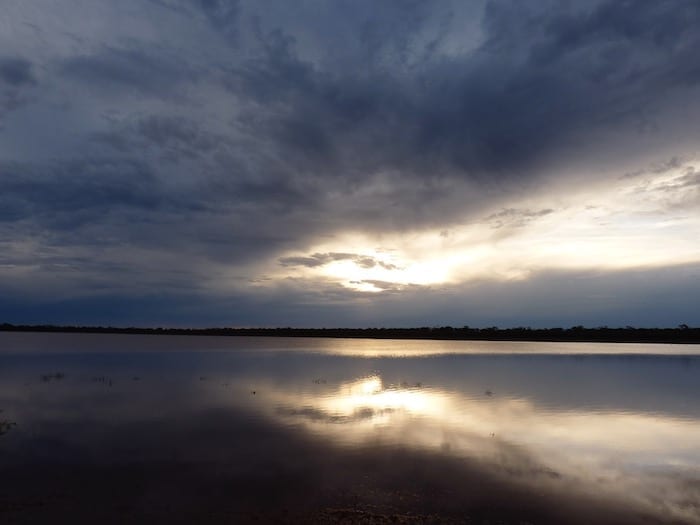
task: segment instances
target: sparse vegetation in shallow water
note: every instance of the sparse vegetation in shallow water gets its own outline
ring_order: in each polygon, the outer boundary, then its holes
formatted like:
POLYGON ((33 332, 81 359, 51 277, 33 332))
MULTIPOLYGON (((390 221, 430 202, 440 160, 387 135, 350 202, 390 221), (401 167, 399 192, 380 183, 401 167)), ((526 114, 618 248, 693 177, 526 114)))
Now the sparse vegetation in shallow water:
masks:
POLYGON ((60 372, 55 372, 57 373, 47 374, 43 374, 40 376, 40 380, 47 383, 53 381, 58 381, 62 380, 65 376, 65 374, 60 372))
POLYGON ((112 386, 112 379, 106 376, 99 376, 91 378, 94 383, 95 382, 104 384, 110 387, 112 386))
MULTIPOLYGON (((8 420, 0 419, 0 436, 6 434, 11 429, 16 426, 16 423, 8 420)), ((0 409, 0 413, 2 412, 0 409)))

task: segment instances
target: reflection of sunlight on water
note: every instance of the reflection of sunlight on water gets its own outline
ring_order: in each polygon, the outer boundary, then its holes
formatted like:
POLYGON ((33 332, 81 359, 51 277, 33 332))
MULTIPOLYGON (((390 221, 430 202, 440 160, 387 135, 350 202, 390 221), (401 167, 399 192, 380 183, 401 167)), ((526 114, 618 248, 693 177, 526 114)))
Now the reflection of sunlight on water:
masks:
MULTIPOLYGON (((472 367, 476 360, 449 359, 447 367, 426 372, 434 361, 406 362, 412 366, 400 369, 401 359, 380 360, 354 368, 350 359, 338 360, 341 368, 331 367, 325 359, 313 367, 289 367, 289 375, 275 375, 261 367, 201 368, 158 379, 153 368, 150 376, 142 370, 114 370, 114 385, 93 380, 104 373, 102 361, 88 369, 70 371, 62 381, 45 381, 39 373, 31 373, 32 382, 25 386, 22 374, 10 374, 0 367, 0 410, 0 435, 3 420, 18 420, 19 426, 0 438, 2 447, 21 447, 35 429, 66 429, 66 425, 35 425, 32 421, 90 421, 97 429, 137 421, 180 421, 190 413, 197 417, 205 409, 245 409, 245 417, 268 419, 342 447, 364 446, 409 447, 476 461, 518 483, 531 483, 536 490, 546 483, 618 497, 700 525, 700 421, 693 411, 680 412, 687 417, 675 417, 668 412, 644 411, 645 401, 652 395, 663 395, 666 383, 649 386, 643 373, 658 373, 661 365, 677 374, 673 377, 694 379, 697 369, 663 361, 613 361, 629 376, 616 375, 633 393, 645 393, 634 410, 620 410, 613 390, 607 410, 594 410, 571 394, 568 378, 545 395, 537 397, 537 391, 517 382, 518 374, 530 373, 535 367, 520 369, 521 361, 506 360, 497 368, 472 367), (407 377, 429 381, 429 385, 400 382, 407 377), (497 381, 500 370, 509 380, 497 381), (384 370, 365 375, 376 366, 384 370), (482 390, 487 384, 494 392, 482 390)), ((82 447, 96 436, 87 425, 71 425, 71 437, 82 447)), ((686 381, 682 396, 676 388, 672 404, 693 403, 693 390, 686 381)), ((417 348, 423 343, 387 345, 380 341, 378 349, 417 348)), ((569 360, 570 366, 553 370, 575 373, 580 363, 569 360)), ((600 359, 591 370, 604 371, 611 363, 600 359)), ((550 375, 528 375, 529 382, 547 381, 550 375)))
MULTIPOLYGON (((527 447, 545 457, 572 454, 578 459, 586 458, 604 465, 611 461, 639 466, 689 464, 700 465, 700 422, 694 419, 677 418, 656 414, 627 412, 563 410, 538 406, 528 399, 493 396, 484 393, 480 396, 416 385, 385 385, 379 375, 372 375, 318 391, 286 391, 272 385, 266 386, 261 393, 264 405, 277 417, 301 419, 311 432, 332 435, 346 442, 360 443, 381 422, 383 438, 409 445, 426 446, 442 446, 449 438, 452 451, 461 450, 460 443, 468 444, 463 450, 473 456, 477 451, 471 442, 476 438, 495 438, 499 441, 527 447), (340 427, 329 423, 343 423, 340 427)), ((491 451, 493 446, 483 447, 491 451)))
POLYGON ((362 395, 366 395, 375 394, 381 391, 383 386, 380 376, 372 376, 367 378, 361 379, 344 384, 343 388, 348 390, 349 395, 354 395, 359 392, 362 395))
POLYGON ((441 406, 439 397, 426 391, 413 388, 391 388, 385 389, 380 376, 372 376, 343 384, 336 394, 322 397, 318 401, 321 409, 335 416, 348 416, 369 409, 375 414, 380 414, 384 416, 395 411, 403 410, 414 416, 419 416, 436 412, 441 406))
POLYGON ((347 339, 339 338, 325 340, 322 345, 309 347, 309 352, 322 354, 366 358, 389 357, 395 358, 410 357, 425 357, 447 355, 464 355, 487 354, 506 355, 513 354, 536 355, 651 355, 659 356, 666 355, 700 355, 700 345, 694 344, 621 343, 502 341, 438 340, 408 339, 397 340, 385 339, 347 339))
POLYGON ((531 472, 534 477, 546 472, 565 480, 616 493, 675 508, 676 515, 700 519, 697 510, 684 508, 683 503, 688 491, 687 484, 700 483, 700 422, 694 419, 683 419, 648 413, 560 410, 538 406, 529 400, 486 395, 477 396, 414 385, 385 385, 379 375, 372 375, 315 392, 270 390, 265 395, 265 404, 273 417, 347 446, 359 445, 379 439, 388 444, 438 450, 460 457, 467 457, 484 461, 506 471, 531 472))
MULTIPOLYGON (((697 384, 698 358, 662 357, 663 353, 681 353, 676 345, 614 345, 579 343, 501 343, 495 342, 259 339, 260 351, 188 354, 175 352, 164 357, 87 354, 83 356, 8 356, 0 366, 0 435, 11 421, 19 424, 0 438, 0 459, 61 455, 62 447, 41 447, 56 436, 70 444, 65 451, 99 449, 107 431, 132 437, 145 458, 160 458, 161 446, 152 446, 150 427, 160 436, 158 429, 183 428, 187 448, 192 436, 223 435, 225 449, 235 447, 236 439, 257 439, 255 423, 248 434, 245 425, 261 420, 273 421, 272 432, 286 440, 279 427, 318 438, 310 441, 350 447, 411 448, 453 457, 458 464, 467 459, 516 482, 529 483, 535 491, 547 484, 632 500, 700 525, 700 415, 697 384), (651 353, 645 357, 578 358, 577 354, 651 353), (500 355, 523 353, 566 354, 548 357, 511 357, 500 355), (428 354, 490 354, 486 355, 422 359, 428 354), (381 356, 372 362, 346 356, 381 356), (399 355, 421 356, 421 359, 400 359, 399 355)), ((171 339, 154 338, 159 346, 171 339)), ((682 351, 698 353, 690 345, 682 351)), ((198 445, 208 448, 207 438, 198 445)), ((280 454, 287 455, 286 442, 280 454)))

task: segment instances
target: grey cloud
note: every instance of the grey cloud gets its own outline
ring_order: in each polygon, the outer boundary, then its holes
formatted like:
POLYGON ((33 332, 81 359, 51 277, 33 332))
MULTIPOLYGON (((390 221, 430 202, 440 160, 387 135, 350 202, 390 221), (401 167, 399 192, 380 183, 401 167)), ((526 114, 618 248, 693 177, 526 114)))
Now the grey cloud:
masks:
POLYGON ((196 77, 188 64, 182 61, 178 62, 176 56, 164 54, 154 55, 143 49, 121 49, 105 47, 96 53, 77 56, 64 60, 60 68, 63 75, 98 89, 112 94, 126 90, 133 90, 141 94, 161 98, 171 95, 182 82, 193 81, 196 77))
POLYGON ((29 94, 31 89, 37 85, 37 81, 33 71, 33 66, 31 62, 21 58, 13 57, 9 58, 5 57, 0 57, 0 122, 2 122, 2 118, 8 113, 19 108, 28 102, 30 98, 29 94))
POLYGON ((638 182, 633 190, 637 193, 647 193, 658 196, 673 197, 667 204, 669 208, 677 207, 683 202, 697 201, 699 196, 694 191, 700 184, 700 173, 695 166, 673 158, 670 162, 658 164, 652 167, 623 175, 621 179, 632 179, 638 182), (658 180, 655 176, 668 174, 673 172, 670 177, 665 177, 658 180))
POLYGON ((372 268, 378 265, 378 264, 385 268, 394 266, 386 263, 376 261, 374 257, 361 256, 353 260, 357 265, 364 268, 372 268))
POLYGON ((284 266, 303 266, 311 268, 319 267, 331 262, 322 258, 310 257, 284 257, 279 259, 280 264, 284 266))
POLYGON ((238 0, 191 0, 192 4, 203 11, 207 18, 213 26, 224 33, 229 36, 235 36, 236 32, 236 28, 240 11, 238 0))
MULTIPOLYGON (((643 2, 603 2, 596 6, 585 4, 573 13, 563 4, 538 3, 517 6, 511 2, 490 2, 484 19, 485 37, 483 45, 473 53, 457 56, 441 56, 406 71, 401 60, 384 65, 383 69, 373 68, 371 62, 363 74, 323 68, 302 58, 293 37, 278 29, 264 35, 262 56, 231 70, 230 87, 233 92, 255 102, 250 109, 252 116, 239 121, 240 126, 274 144, 274 152, 289 163, 289 175, 321 173, 347 187, 371 181, 375 174, 396 169, 405 182, 436 178, 477 180, 486 185, 494 181, 536 176, 535 165, 544 158, 555 158, 575 135, 584 148, 597 142, 601 130, 626 128, 633 132, 646 109, 665 102, 663 90, 687 88, 686 78, 696 66, 691 54, 697 43, 693 28, 700 11, 696 3, 682 2, 686 14, 679 16, 671 3, 653 5, 643 2), (652 28, 661 18, 670 24, 662 35, 652 28)), ((439 203, 447 200, 447 190, 433 194, 421 193, 426 202, 439 203)), ((402 28, 390 27, 385 38, 398 38, 402 28)), ((441 206, 444 216, 458 209, 441 206)))
POLYGON ((620 176, 620 179, 624 179, 633 178, 649 174, 663 174, 675 169, 682 167, 684 163, 683 159, 675 156, 666 161, 654 164, 644 169, 641 169, 626 173, 620 176))
MULTIPOLYGON (((90 250, 96 250, 95 257, 107 247, 122 247, 125 261, 142 250, 147 250, 151 257, 166 257, 166 253, 178 253, 179 277, 177 287, 188 287, 188 279, 198 280, 199 272, 212 264, 244 264, 290 249, 307 233, 313 234, 315 226, 302 215, 281 231, 277 217, 269 214, 279 196, 270 189, 267 195, 259 197, 248 188, 240 184, 222 188, 211 186, 205 181, 180 188, 177 184, 167 187, 167 172, 128 154, 77 158, 45 164, 0 162, 0 238, 32 238, 39 242, 34 255, 59 248, 63 253, 55 262, 83 269, 100 281, 107 283, 112 279, 121 279, 116 269, 102 261, 96 266, 88 265, 90 250), (262 209, 249 205, 266 199, 271 205, 262 209), (76 256, 63 255, 72 251, 76 256)), ((149 266, 146 260, 129 271, 148 281, 149 266)), ((32 257, 22 257, 22 266, 32 267, 32 257)), ((52 278, 61 279, 62 273, 55 273, 52 278)))
POLYGON ((234 29, 237 24, 240 11, 239 0, 144 0, 166 9, 177 12, 189 18, 196 16, 202 17, 216 29, 225 33, 234 34, 234 29))
POLYGON ((279 263, 283 266, 304 266, 310 268, 320 267, 335 261, 339 261, 348 260, 363 268, 372 268, 376 266, 380 266, 388 270, 394 270, 399 268, 397 266, 367 255, 348 253, 329 252, 327 253, 318 253, 308 256, 295 256, 283 257, 279 259, 279 263))
MULTIPOLYGON (((333 320, 333 309, 344 312, 337 316, 356 326, 430 326, 436 323, 457 326, 531 326, 536 327, 584 325, 589 326, 665 326, 674 327, 683 321, 692 326, 700 325, 696 294, 700 289, 700 268, 697 264, 671 268, 604 272, 572 271, 539 272, 527 280, 508 282, 475 282, 458 285, 425 287, 409 286, 396 292, 372 294, 372 301, 366 301, 366 295, 346 289, 344 302, 327 304, 328 310, 317 315, 333 320)), ((314 289, 313 283, 305 283, 304 304, 314 304, 308 297, 314 289)), ((306 325, 314 325, 313 314, 306 325)))
POLYGON ((139 122, 138 127, 139 131, 144 137, 161 146, 165 146, 175 143, 179 145, 189 145, 196 151, 206 151, 211 149, 215 144, 214 138, 208 136, 199 129, 197 123, 190 121, 181 117, 163 116, 154 115, 143 119, 139 122))
POLYGON ((682 188, 691 188, 695 187, 700 186, 700 173, 694 167, 686 170, 683 176, 678 179, 678 185, 682 188))
POLYGON ((191 119, 176 115, 162 115, 154 114, 123 122, 113 123, 109 131, 95 132, 92 137, 95 142, 107 145, 117 151, 135 153, 149 147, 157 148, 163 155, 176 162, 182 158, 190 158, 199 157, 231 142, 226 137, 203 130, 201 124, 191 119))
MULTIPOLYGON (((408 20, 405 24, 387 25, 382 37, 366 34, 368 42, 378 38, 402 52, 384 54, 379 62, 362 56, 368 66, 360 73, 306 58, 293 33, 282 27, 271 29, 263 16, 257 23, 257 36, 247 43, 253 50, 242 63, 233 55, 229 65, 219 69, 228 88, 236 114, 227 149, 206 172, 213 199, 230 198, 256 200, 260 206, 281 206, 284 214, 308 205, 308 214, 321 216, 330 205, 335 219, 327 222, 327 229, 350 226, 374 230, 444 224, 465 214, 477 214, 490 204, 480 194, 460 188, 464 181, 482 186, 506 185, 511 178, 537 177, 538 158, 556 158, 565 138, 575 131, 584 142, 596 142, 601 126, 627 126, 629 113, 655 102, 661 82, 675 83, 662 74, 665 67, 688 68, 686 52, 693 44, 686 20, 692 20, 696 9, 689 4, 689 17, 681 18, 643 3, 626 8, 637 21, 625 29, 601 16, 609 2, 579 7, 572 13, 563 5, 528 4, 517 8, 509 2, 491 2, 485 12, 483 44, 470 54, 445 55, 437 30, 423 42, 412 41, 426 7, 405 3, 387 10, 408 20), (594 44, 599 37, 601 45, 625 48, 640 40, 657 51, 639 59, 644 66, 635 82, 621 82, 615 75, 629 68, 627 54, 604 53, 594 44), (649 23, 660 10, 681 33, 671 50, 666 40, 649 34, 649 23), (329 201, 328 195, 335 191, 351 195, 379 180, 382 192, 368 192, 344 209, 329 201), (610 61, 611 73, 601 76, 593 73, 601 59, 610 61), (568 32, 582 33, 570 41, 561 41, 568 32), (430 41, 432 53, 424 53, 430 41)), ((97 54, 69 60, 67 68, 88 81, 133 87, 154 94, 179 77, 166 59, 164 66, 144 52, 109 49, 97 54)), ((204 122, 187 122, 166 114, 141 119, 134 132, 176 155, 175 160, 206 151, 216 139, 193 134, 204 122)), ((117 148, 127 148, 131 138, 124 134, 108 137, 117 148)), ((218 13, 223 4, 218 2, 199 5, 205 12, 218 13)), ((201 68, 188 74, 201 81, 213 72, 201 68)), ((234 8, 238 22, 246 20, 244 5, 234 8)), ((360 29, 366 20, 349 18, 360 29)), ((499 192, 492 192, 492 203, 498 205, 499 192)), ((324 20, 333 28, 339 20, 324 20)))
MULTIPOLYGON (((691 190, 700 186, 700 172, 693 167, 687 167, 683 172, 683 174, 668 181, 653 187, 653 191, 664 193, 675 193, 687 197, 692 196, 693 195, 686 190, 691 190)), ((649 191, 648 185, 645 184, 637 188, 638 191, 649 191)))
POLYGON ((20 58, 0 58, 0 80, 9 86, 18 87, 24 85, 32 85, 36 84, 36 79, 33 73, 31 62, 20 58))
POLYGON ((157 185, 154 177, 148 166, 138 161, 113 158, 83 158, 51 166, 41 166, 6 163, 0 165, 0 171, 4 175, 0 179, 0 198, 4 205, 0 214, 1 220, 15 220, 31 218, 38 220, 44 218, 57 228, 62 222, 56 220, 59 216, 65 218, 70 224, 102 217, 112 209, 127 207, 148 210, 158 207, 164 198, 162 191, 157 185))
MULTIPOLYGON (((457 106, 456 115, 462 119, 476 123, 482 131, 468 129, 485 144, 484 155, 493 154, 494 167, 503 167, 532 160, 545 151, 560 147, 563 139, 575 131, 586 141, 595 141, 594 130, 614 126, 630 127, 645 107, 664 101, 663 90, 681 87, 687 83, 682 77, 691 76, 696 67, 689 51, 697 45, 698 34, 692 29, 700 17, 700 9, 695 2, 675 2, 651 3, 642 1, 582 3, 573 8, 560 3, 543 2, 523 4, 508 2, 489 2, 485 13, 486 41, 473 63, 476 68, 473 73, 485 79, 469 78, 477 87, 468 89, 465 105, 457 106)), ((449 126, 449 133, 455 134, 461 127, 449 126)))
POLYGON ((409 288, 392 293, 362 294, 333 284, 316 281, 286 281, 275 287, 231 292, 224 297, 183 291, 154 293, 144 287, 137 293, 104 293, 72 298, 49 296, 31 302, 26 293, 10 290, 7 279, 0 283, 0 317, 7 322, 34 322, 75 323, 77 318, 86 323, 134 325, 145 325, 157 322, 165 325, 206 326, 295 326, 299 327, 428 326, 525 326, 540 327, 584 325, 589 326, 676 326, 681 323, 700 327, 700 316, 696 299, 700 294, 700 267, 694 266, 628 272, 543 272, 529 280, 505 283, 481 282, 449 287, 409 288))
POLYGON ((675 177, 665 182, 651 186, 645 183, 637 187, 636 191, 642 193, 650 193, 661 198, 661 204, 664 210, 677 211, 681 209, 692 210, 697 209, 700 205, 700 173, 692 166, 688 166, 683 170, 681 175, 675 177))
POLYGON ((498 229, 506 227, 511 228, 518 228, 523 227, 529 223, 539 218, 553 213, 554 209, 543 209, 535 211, 527 209, 522 209, 508 208, 490 215, 484 219, 484 222, 490 224, 491 228, 498 229))

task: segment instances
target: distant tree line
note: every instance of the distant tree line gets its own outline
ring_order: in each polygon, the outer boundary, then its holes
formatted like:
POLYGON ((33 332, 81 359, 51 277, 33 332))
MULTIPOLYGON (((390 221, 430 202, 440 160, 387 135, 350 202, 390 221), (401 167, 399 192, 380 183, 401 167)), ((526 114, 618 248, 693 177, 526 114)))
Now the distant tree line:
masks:
POLYGON ((140 334, 235 336, 305 337, 353 338, 399 339, 476 340, 527 341, 592 342, 638 342, 661 343, 700 343, 700 328, 692 328, 683 323, 675 328, 637 328, 629 326, 616 328, 602 327, 590 328, 575 326, 568 328, 532 328, 528 327, 506 328, 491 327, 481 328, 444 326, 440 327, 392 328, 177 328, 128 328, 89 326, 19 325, 4 323, 0 325, 0 331, 33 332, 140 334))

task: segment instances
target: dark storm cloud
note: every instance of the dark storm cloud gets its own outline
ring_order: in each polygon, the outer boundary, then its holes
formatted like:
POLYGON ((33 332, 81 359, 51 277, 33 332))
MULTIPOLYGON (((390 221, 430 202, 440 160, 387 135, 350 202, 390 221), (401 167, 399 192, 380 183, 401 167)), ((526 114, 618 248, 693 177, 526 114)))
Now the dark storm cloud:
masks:
MULTIPOLYGON (((440 53, 440 33, 434 30, 424 42, 411 39, 434 6, 400 3, 381 10, 378 21, 370 17, 371 9, 348 20, 323 20, 332 27, 353 24, 360 38, 360 53, 363 69, 344 70, 328 62, 305 58, 293 32, 258 17, 249 29, 252 57, 240 63, 236 49, 222 52, 224 64, 230 56, 232 64, 220 70, 192 69, 185 59, 178 68, 172 55, 136 49, 105 48, 99 53, 67 59, 63 71, 107 90, 122 86, 163 97, 180 79, 203 80, 221 70, 233 98, 227 103, 237 108, 234 142, 242 146, 224 160, 237 168, 215 176, 219 185, 261 187, 264 193, 272 186, 319 187, 317 206, 323 208, 323 192, 331 184, 350 192, 381 174, 398 173, 386 194, 366 196, 367 209, 391 198, 403 223, 438 222, 465 209, 450 201, 451 185, 430 185, 434 179, 480 181, 485 184, 536 174, 531 165, 543 156, 556 157, 560 146, 575 132, 583 150, 605 127, 636 126, 646 109, 661 101, 668 90, 692 84, 696 69, 693 51, 698 37, 692 29, 700 18, 698 5, 691 2, 605 2, 572 9, 561 4, 490 2, 483 13, 483 42, 470 52, 459 55, 440 53), (430 213, 416 214, 414 202, 447 204, 430 213), (235 180, 243 170, 256 173, 256 180, 235 180)), ((191 144, 191 153, 211 147, 211 138, 193 137, 200 121, 185 125, 181 117, 161 115, 142 120, 137 131, 157 144, 191 144)), ((236 2, 201 0, 190 4, 221 24, 236 25, 246 9, 236 2)), ((367 227, 362 210, 343 219, 367 227)), ((382 213, 372 221, 381 229, 394 220, 382 213)), ((466 193, 466 207, 480 208, 478 201, 466 193)), ((352 44, 329 41, 329 48, 352 44)))
MULTIPOLYGON (((580 5, 576 10, 559 3, 534 3, 490 2, 483 13, 483 43, 463 54, 441 54, 434 37, 422 42, 410 42, 415 25, 386 25, 382 43, 402 41, 401 52, 364 56, 363 68, 347 70, 322 61, 306 59, 293 33, 277 27, 268 31, 260 21, 258 56, 228 69, 226 86, 243 104, 234 124, 253 142, 264 145, 266 154, 258 171, 301 182, 312 181, 319 190, 317 205, 322 208, 324 189, 331 186, 350 193, 381 178, 391 178, 383 192, 364 195, 354 211, 335 211, 340 222, 369 229, 434 225, 469 212, 476 213, 487 203, 482 195, 459 189, 464 182, 497 188, 540 177, 542 164, 580 162, 594 149, 602 156, 612 154, 621 162, 636 153, 634 136, 644 132, 665 104, 673 104, 667 94, 676 91, 679 97, 697 97, 694 85, 697 68, 693 50, 700 44, 695 27, 700 18, 700 7, 694 2, 607 2, 580 5), (607 131, 630 137, 617 143, 600 141, 607 131), (282 170, 268 169, 277 158, 282 170), (454 199, 456 187, 463 198, 454 199), (382 205, 391 202, 391 212, 382 205)), ((421 10, 407 3, 400 9, 406 17, 421 10)), ((357 22, 358 35, 374 41, 359 30, 369 23, 366 17, 357 22)), ((328 20, 330 26, 342 26, 342 21, 328 20)), ((498 202, 497 190, 491 200, 498 202)))
POLYGON ((92 138, 98 143, 110 146, 116 151, 134 153, 149 148, 155 148, 164 156, 175 162, 183 158, 200 157, 209 153, 219 147, 227 145, 230 141, 225 137, 204 130, 198 122, 182 116, 174 115, 148 115, 129 122, 114 123, 109 131, 95 133, 92 138))
POLYGON ((239 14, 239 4, 238 0, 191 0, 192 5, 203 11, 210 22, 213 26, 228 36, 234 36, 239 14))
POLYGON ((638 122, 644 118, 645 111, 666 100, 668 91, 696 83, 698 67, 692 55, 700 37, 695 29, 700 18, 700 5, 691 1, 646 2, 642 1, 606 2, 574 12, 564 4, 541 3, 542 9, 518 6, 516 2, 492 2, 487 7, 484 21, 489 36, 481 51, 490 60, 480 67, 494 72, 503 85, 503 90, 492 89, 484 104, 489 108, 500 107, 489 128, 504 141, 486 141, 497 146, 496 151, 516 160, 520 157, 518 146, 537 153, 539 149, 555 146, 559 137, 575 130, 584 132, 584 139, 591 140, 596 127, 638 122), (501 100, 506 105, 496 104, 492 97, 501 100))
POLYGON ((211 149, 215 143, 215 138, 206 136, 198 127, 197 124, 182 118, 167 116, 154 116, 156 115, 142 119, 138 124, 138 131, 145 138, 162 147, 166 147, 172 144, 179 145, 188 145, 192 147, 194 151, 206 151, 211 149))
POLYGON ((19 58, 0 58, 0 81, 11 86, 34 85, 36 82, 32 69, 32 65, 29 61, 19 58))
POLYGON ((27 166, 19 164, 0 164, 0 200, 5 204, 0 212, 0 220, 16 220, 32 218, 39 220, 44 217, 53 222, 59 215, 70 218, 71 227, 75 227, 75 220, 81 217, 85 220, 93 220, 113 209, 125 207, 131 208, 152 209, 158 207, 164 198, 147 166, 140 162, 120 159, 94 159, 85 158, 47 167, 27 166))
POLYGON ((28 94, 31 89, 36 86, 37 82, 31 62, 22 58, 12 57, 0 57, 0 124, 5 114, 20 107, 28 101, 28 94))
POLYGON ((61 73, 70 78, 77 80, 94 89, 112 94, 120 91, 133 90, 145 96, 166 97, 183 81, 194 80, 195 76, 183 62, 178 63, 176 56, 161 53, 157 55, 149 53, 148 49, 126 49, 104 48, 96 53, 76 56, 66 59, 60 66, 61 73))

